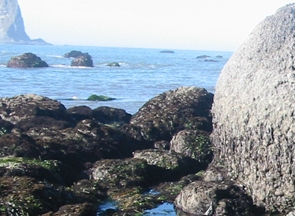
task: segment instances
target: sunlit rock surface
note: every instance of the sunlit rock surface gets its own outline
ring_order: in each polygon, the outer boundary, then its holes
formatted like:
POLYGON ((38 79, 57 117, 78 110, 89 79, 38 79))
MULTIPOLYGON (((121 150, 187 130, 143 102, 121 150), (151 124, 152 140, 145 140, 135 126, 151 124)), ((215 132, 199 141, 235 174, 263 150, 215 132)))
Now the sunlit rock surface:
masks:
POLYGON ((291 4, 279 9, 273 16, 269 16, 257 26, 230 59, 222 71, 216 87, 213 109, 213 132, 212 136, 215 152, 215 160, 219 159, 227 166, 229 174, 234 180, 242 184, 254 200, 254 204, 265 206, 267 210, 284 212, 290 207, 294 206, 295 196, 294 178, 295 172, 295 162, 294 158, 295 152, 295 129, 294 125, 295 119, 294 113, 295 107, 295 39, 294 35, 295 23, 295 4, 291 4))

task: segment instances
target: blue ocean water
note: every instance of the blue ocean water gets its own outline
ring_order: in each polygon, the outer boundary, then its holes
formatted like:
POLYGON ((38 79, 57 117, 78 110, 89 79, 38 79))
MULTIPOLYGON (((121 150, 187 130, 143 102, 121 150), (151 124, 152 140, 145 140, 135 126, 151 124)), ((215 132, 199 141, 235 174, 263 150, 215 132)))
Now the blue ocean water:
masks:
POLYGON ((182 86, 193 86, 206 88, 209 92, 214 92, 216 83, 221 70, 231 55, 232 52, 188 50, 173 50, 175 53, 161 53, 162 49, 120 48, 115 48, 83 46, 45 46, 23 45, 0 45, 0 97, 10 97, 21 94, 34 93, 58 100, 68 108, 74 106, 85 105, 94 108, 101 106, 109 106, 123 109, 132 114, 136 113, 143 104, 153 97, 166 91, 175 89, 182 86), (7 68, 6 65, 10 58, 31 51, 49 64, 49 68, 25 69, 21 69, 7 68), (72 50, 78 50, 84 52, 88 52, 92 57, 94 64, 94 68, 74 67, 70 66, 72 59, 64 58, 63 55, 72 50), (86 100, 91 94, 104 95, 115 98, 117 98, 113 101, 103 102, 95 102, 86 100), (110 67, 106 65, 111 62, 118 62, 122 67, 110 67), (202 55, 206 55, 211 57, 203 58, 196 58, 202 55))

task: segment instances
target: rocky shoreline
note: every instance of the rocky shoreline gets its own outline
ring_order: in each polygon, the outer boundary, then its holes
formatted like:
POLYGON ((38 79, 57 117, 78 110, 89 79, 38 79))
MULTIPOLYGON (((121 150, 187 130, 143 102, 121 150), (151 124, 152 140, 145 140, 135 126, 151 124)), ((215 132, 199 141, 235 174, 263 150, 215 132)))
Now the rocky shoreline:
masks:
POLYGON ((99 204, 110 199, 116 201, 118 207, 116 211, 110 210, 102 214, 121 215, 135 215, 147 209, 152 208, 164 202, 173 202, 183 187, 201 177, 199 172, 205 169, 212 159, 213 155, 209 135, 212 129, 210 111, 213 100, 213 95, 204 89, 193 87, 183 87, 166 92, 150 100, 133 116, 120 109, 108 107, 99 107, 93 110, 85 106, 74 107, 66 109, 60 102, 38 95, 21 95, 10 98, 0 98, 0 189, 1 193, 0 209, 1 215, 96 215, 99 204), (151 190, 158 191, 155 193, 146 193, 151 190))

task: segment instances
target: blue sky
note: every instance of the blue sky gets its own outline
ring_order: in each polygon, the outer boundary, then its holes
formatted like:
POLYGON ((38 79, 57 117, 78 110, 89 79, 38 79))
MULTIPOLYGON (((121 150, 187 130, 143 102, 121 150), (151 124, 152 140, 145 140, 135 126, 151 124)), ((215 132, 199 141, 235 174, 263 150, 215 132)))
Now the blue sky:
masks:
POLYGON ((234 51, 245 39, 255 26, 267 16, 273 14, 279 8, 291 2, 290 0, 192 0, 82 0, 18 0, 24 20, 27 34, 33 39, 37 38, 41 38, 52 44, 62 45, 66 44, 71 45, 86 45, 120 47, 135 47, 169 49, 217 50, 228 51, 234 51))

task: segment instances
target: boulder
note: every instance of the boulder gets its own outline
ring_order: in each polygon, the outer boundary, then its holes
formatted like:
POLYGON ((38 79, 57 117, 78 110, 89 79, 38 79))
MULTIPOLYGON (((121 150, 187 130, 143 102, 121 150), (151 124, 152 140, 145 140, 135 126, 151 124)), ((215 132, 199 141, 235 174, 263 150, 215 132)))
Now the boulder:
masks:
POLYGON ((80 56, 76 57, 73 61, 72 59, 71 66, 82 67, 93 67, 93 61, 91 57, 92 56, 80 56))
POLYGON ((178 153, 180 153, 195 160, 196 160, 202 164, 207 165, 210 163, 213 157, 213 153, 211 143, 209 138, 209 134, 210 133, 197 130, 190 130, 186 129, 188 130, 183 130, 174 135, 170 143, 170 150, 172 150, 178 153))
POLYGON ((128 124, 130 122, 132 115, 126 112, 125 110, 117 108, 114 108, 106 106, 100 106, 102 107, 95 108, 93 111, 93 115, 94 119, 104 124, 114 125, 115 124, 120 125, 124 124, 128 124))
POLYGON ((76 107, 71 107, 67 109, 67 112, 71 119, 72 119, 76 122, 78 122, 82 120, 89 119, 93 119, 93 113, 92 109, 87 106, 74 106, 76 107))
POLYGON ((14 68, 31 68, 44 67, 48 67, 48 64, 39 57, 32 53, 24 53, 24 54, 17 56, 11 58, 7 64, 7 67, 14 68))
POLYGON ((141 107, 139 111, 131 118, 130 124, 141 128, 141 133, 146 140, 153 141, 165 140, 170 141, 173 135, 183 129, 197 129, 209 132, 212 132, 211 115, 211 109, 213 98, 213 94, 208 92, 204 89, 195 87, 181 87, 177 89, 165 92, 151 99, 141 107))
POLYGON ((65 58, 76 58, 81 56, 90 57, 91 57, 88 53, 84 53, 80 51, 74 50, 71 51, 65 54, 64 55, 65 58))
POLYGON ((101 184, 106 186, 108 188, 128 188, 136 186, 143 186, 147 185, 147 165, 146 161, 139 159, 134 159, 131 158, 123 160, 102 160, 95 162, 91 171, 91 178, 98 181, 102 182, 101 184))
POLYGON ((255 204, 264 206, 269 211, 276 211, 285 212, 290 207, 294 207, 295 197, 295 188, 294 184, 295 178, 295 162, 294 158, 295 150, 295 128, 293 127, 295 120, 294 112, 295 108, 294 98, 295 90, 295 65, 294 61, 295 45, 294 28, 295 4, 290 4, 281 8, 273 15, 266 18, 254 29, 247 39, 237 50, 229 60, 223 69, 217 83, 212 111, 214 128, 212 136, 215 152, 215 160, 219 159, 226 165, 231 178, 243 184, 253 199, 255 204))
POLYGON ((100 95, 92 94, 94 95, 90 95, 87 99, 87 100, 92 101, 108 101, 115 100, 115 98, 112 98, 104 95, 100 95))
POLYGON ((196 181, 191 183, 183 189, 180 193, 176 198, 174 204, 176 208, 186 213, 193 215, 235 215, 248 216, 255 215, 254 213, 253 202, 250 196, 249 196, 239 187, 232 182, 212 182, 196 181))
POLYGON ((28 94, 24 95, 21 95, 9 98, 0 98, 0 117, 4 120, 8 121, 14 124, 16 124, 23 120, 28 119, 34 117, 48 117, 57 120, 62 120, 67 121, 68 117, 66 109, 60 102, 48 98, 43 96, 32 94, 28 94))
POLYGON ((139 150, 134 152, 134 158, 142 159, 146 161, 148 165, 151 166, 149 175, 150 177, 150 181, 154 182, 161 181, 161 182, 166 181, 175 180, 182 176, 186 175, 190 172, 193 172, 197 170, 191 170, 189 164, 190 166, 190 161, 186 159, 183 155, 171 151, 160 149, 148 149, 146 150, 139 150))

